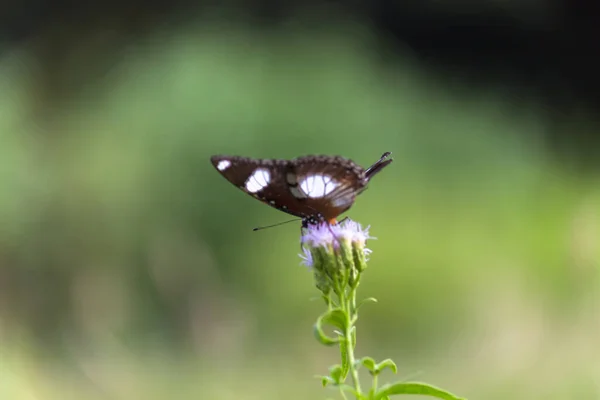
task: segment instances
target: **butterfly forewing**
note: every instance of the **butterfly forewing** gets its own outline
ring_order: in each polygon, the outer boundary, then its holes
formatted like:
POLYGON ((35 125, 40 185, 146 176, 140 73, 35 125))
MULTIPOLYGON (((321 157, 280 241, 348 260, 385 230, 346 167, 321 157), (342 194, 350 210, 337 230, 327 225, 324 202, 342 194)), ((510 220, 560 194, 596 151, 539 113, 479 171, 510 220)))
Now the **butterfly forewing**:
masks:
MULTIPOLYGON (((285 161, 281 160, 269 160, 253 159, 244 157, 228 156, 212 156, 211 161, 215 168, 231 183, 246 191, 246 183, 251 176, 259 169, 268 170, 270 175, 275 175, 285 161)), ((269 176, 269 182, 278 177, 273 176, 269 176)))
POLYGON ((295 198, 290 192, 286 178, 289 174, 293 174, 293 168, 292 161, 287 160, 255 159, 232 156, 213 156, 210 161, 222 175, 233 184, 248 194, 269 205, 280 210, 299 217, 305 217, 313 214, 314 210, 306 207, 295 198))

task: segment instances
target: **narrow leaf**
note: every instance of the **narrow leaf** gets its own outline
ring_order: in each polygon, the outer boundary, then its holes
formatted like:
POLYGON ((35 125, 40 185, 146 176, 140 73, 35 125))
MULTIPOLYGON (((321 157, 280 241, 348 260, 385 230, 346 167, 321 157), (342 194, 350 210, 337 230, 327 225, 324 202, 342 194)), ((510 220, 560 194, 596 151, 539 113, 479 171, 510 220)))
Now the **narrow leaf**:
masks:
POLYGON ((346 329, 348 318, 346 313, 340 309, 333 309, 321 315, 317 320, 314 327, 314 334, 318 341, 325 345, 329 346, 334 345, 340 342, 340 337, 331 337, 326 334, 323 330, 323 325, 326 324, 331 325, 337 328, 343 332, 346 329))
POLYGON ((342 364, 341 369, 341 376, 343 382, 346 378, 350 368, 349 358, 347 345, 345 340, 340 340, 339 345, 342 364))
POLYGON ((370 357, 364 357, 360 359, 357 362, 358 365, 361 365, 368 369, 371 373, 372 372, 375 370, 376 365, 374 359, 370 357))
POLYGON ((381 400, 393 395, 409 394, 422 395, 426 395, 445 400, 466 400, 457 396, 440 388, 425 383, 417 382, 406 382, 402 383, 398 383, 385 385, 376 393, 375 400, 381 400))
POLYGON ((321 328, 319 320, 315 325, 313 331, 314 334, 317 340, 322 344, 327 346, 331 346, 336 344, 340 341, 338 337, 334 338, 326 335, 321 328))
POLYGON ((372 297, 368 297, 370 298, 366 298, 360 301, 356 308, 357 310, 365 304, 368 303, 376 303, 378 302, 376 298, 372 297))
POLYGON ((388 368, 392 370, 395 375, 397 372, 397 367, 395 363, 390 359, 385 359, 376 365, 374 369, 377 374, 379 374, 383 369, 388 368))

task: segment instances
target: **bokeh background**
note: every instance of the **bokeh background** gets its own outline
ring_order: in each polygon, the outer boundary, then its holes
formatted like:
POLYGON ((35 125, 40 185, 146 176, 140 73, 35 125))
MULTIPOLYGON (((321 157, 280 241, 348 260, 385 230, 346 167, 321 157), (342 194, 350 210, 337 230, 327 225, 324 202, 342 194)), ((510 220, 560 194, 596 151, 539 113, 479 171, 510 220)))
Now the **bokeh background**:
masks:
POLYGON ((372 184, 347 215, 371 228, 373 254, 360 293, 380 301, 362 309, 357 354, 397 360, 400 379, 421 379, 472 399, 600 399, 600 198, 598 6, 576 1, 468 1, 272 2, 96 1, 5 0, 0 7, 0 399, 319 399, 338 395, 321 388, 317 379, 339 356, 335 349, 321 347, 312 336, 312 323, 323 310, 309 271, 299 265, 297 224, 252 233, 253 227, 285 221, 287 216, 248 197, 220 177, 207 160, 214 154, 286 158, 309 154, 340 154, 368 166, 385 151, 392 151, 396 160, 372 184))

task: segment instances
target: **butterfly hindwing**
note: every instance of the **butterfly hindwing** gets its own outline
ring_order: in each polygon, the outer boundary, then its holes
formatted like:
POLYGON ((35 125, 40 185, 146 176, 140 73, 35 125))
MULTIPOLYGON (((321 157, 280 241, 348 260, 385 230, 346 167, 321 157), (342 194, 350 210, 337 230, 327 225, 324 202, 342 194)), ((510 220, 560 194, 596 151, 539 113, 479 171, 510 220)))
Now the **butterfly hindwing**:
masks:
POLYGON ((291 191, 294 196, 305 204, 307 208, 317 211, 324 218, 328 220, 333 219, 352 206, 356 196, 364 189, 366 183, 364 170, 353 162, 341 157, 315 156, 308 156, 295 159, 294 164, 295 182, 289 182, 291 191))

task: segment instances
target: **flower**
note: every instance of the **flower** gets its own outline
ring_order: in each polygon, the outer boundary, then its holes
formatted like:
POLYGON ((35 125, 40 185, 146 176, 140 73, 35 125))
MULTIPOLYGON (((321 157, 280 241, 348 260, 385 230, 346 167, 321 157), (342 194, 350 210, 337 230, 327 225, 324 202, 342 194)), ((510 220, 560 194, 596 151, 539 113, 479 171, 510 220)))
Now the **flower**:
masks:
MULTIPOLYGON (((370 225, 363 229, 360 223, 354 221, 349 219, 346 219, 335 227, 340 226, 340 235, 351 242, 356 244, 359 246, 364 247, 368 239, 377 239, 374 237, 369 236, 370 225)), ((371 249, 364 248, 365 254, 371 253, 371 249)))
POLYGON ((374 238, 369 235, 369 227, 364 228, 358 223, 349 219, 345 220, 335 225, 324 223, 307 227, 303 232, 301 240, 303 254, 299 254, 302 260, 302 264, 313 269, 317 286, 324 294, 331 289, 340 290, 347 285, 354 288, 358 283, 360 274, 366 267, 367 257, 372 251, 366 247, 367 240, 374 238))
MULTIPOLYGON (((370 254, 371 250, 364 247, 368 239, 377 239, 369 235, 370 225, 363 229, 359 223, 347 218, 335 225, 330 225, 327 223, 309 226, 305 231, 301 239, 302 246, 317 247, 322 246, 326 248, 330 246, 334 248, 339 248, 341 242, 346 241, 364 248, 365 255, 370 254)), ((301 255, 302 259, 306 258, 301 255)))
POLYGON ((304 247, 302 248, 303 254, 299 254, 300 258, 302 259, 301 264, 306 266, 310 268, 313 267, 313 261, 312 254, 309 249, 308 249, 304 247))
POLYGON ((322 246, 326 248, 331 245, 337 245, 334 241, 334 229, 338 225, 331 226, 327 223, 323 223, 316 225, 309 225, 305 230, 302 235, 301 240, 302 246, 308 245, 311 247, 317 247, 322 246))

